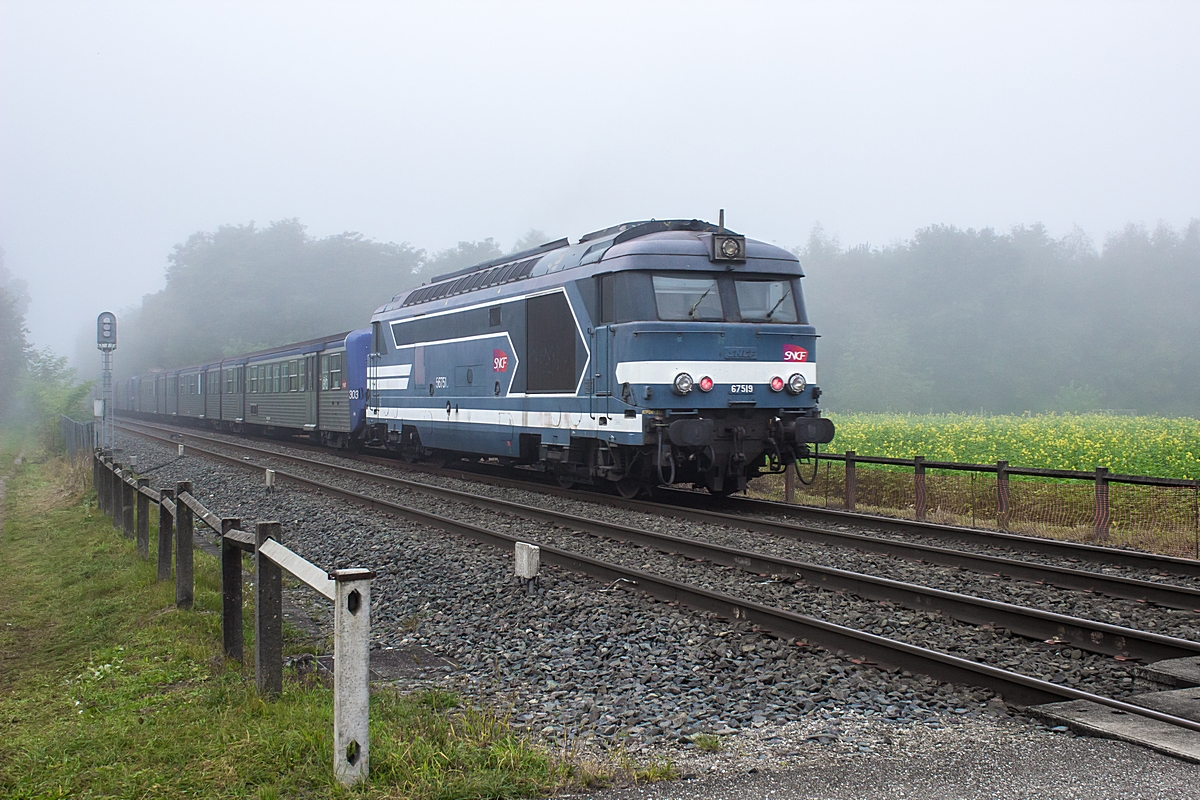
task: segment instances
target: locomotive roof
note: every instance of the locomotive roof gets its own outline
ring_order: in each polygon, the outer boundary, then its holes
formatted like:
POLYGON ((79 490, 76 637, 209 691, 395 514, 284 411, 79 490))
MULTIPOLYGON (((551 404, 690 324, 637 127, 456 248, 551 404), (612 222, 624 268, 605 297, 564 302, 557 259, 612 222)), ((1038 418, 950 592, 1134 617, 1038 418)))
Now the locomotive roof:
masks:
MULTIPOLYGON (((709 240, 712 234, 740 235, 706 221, 693 220, 657 220, 629 222, 583 235, 574 246, 565 238, 431 278, 429 283, 398 294, 376 313, 430 302, 481 289, 629 256, 698 256, 709 262, 709 240)), ((773 270, 802 275, 797 258, 789 251, 761 241, 745 239, 745 256, 749 266, 763 266, 762 261, 774 261, 773 270)), ((633 262, 614 268, 639 268, 633 262)))

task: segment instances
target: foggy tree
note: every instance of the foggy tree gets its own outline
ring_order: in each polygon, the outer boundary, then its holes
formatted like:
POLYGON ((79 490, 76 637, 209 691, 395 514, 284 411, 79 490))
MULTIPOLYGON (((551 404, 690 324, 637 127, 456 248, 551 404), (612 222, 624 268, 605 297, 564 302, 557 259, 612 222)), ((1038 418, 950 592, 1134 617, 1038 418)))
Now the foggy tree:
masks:
POLYGON ((352 231, 319 239, 309 236, 297 219, 277 221, 262 229, 252 224, 222 226, 214 232, 198 232, 173 249, 166 273, 166 286, 158 292, 144 297, 140 306, 121 315, 121 355, 117 366, 122 375, 137 374, 152 368, 177 367, 365 326, 374 310, 416 282, 423 253, 406 244, 378 243, 352 231))
POLYGON ((25 283, 12 277, 4 263, 4 251, 0 248, 0 374, 3 378, 0 382, 0 420, 6 423, 11 420, 18 400, 20 388, 25 375, 29 350, 25 317, 29 300, 25 283))
POLYGON ((509 252, 515 253, 520 252, 534 248, 553 240, 539 229, 531 228, 527 233, 516 241, 509 252))
POLYGON ((420 269, 420 274, 428 280, 441 275, 499 257, 504 253, 493 238, 489 237, 481 241, 473 242, 460 241, 458 245, 438 252, 428 259, 420 269))
POLYGON ((1200 220, 1193 220, 1181 234, 1162 224, 1152 232, 1133 224, 1107 238, 1100 253, 1078 229, 1056 240, 1040 225, 1014 227, 1008 234, 934 226, 919 231, 910 241, 884 248, 842 248, 818 227, 799 254, 806 272, 806 297, 811 318, 822 334, 818 356, 826 403, 836 410, 897 411, 1079 412, 1102 408, 1135 409, 1142 413, 1200 414, 1200 355, 1193 346, 1200 329, 1200 220))

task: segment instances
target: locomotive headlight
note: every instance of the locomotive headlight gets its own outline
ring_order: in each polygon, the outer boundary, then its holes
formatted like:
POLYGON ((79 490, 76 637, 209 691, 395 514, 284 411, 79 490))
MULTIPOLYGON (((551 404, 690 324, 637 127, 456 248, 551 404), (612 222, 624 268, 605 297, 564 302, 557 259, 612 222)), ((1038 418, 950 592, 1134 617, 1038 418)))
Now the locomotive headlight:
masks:
POLYGON ((727 258, 736 258, 739 254, 739 244, 736 239, 726 238, 721 244, 721 253, 727 258))
POLYGON ((789 377, 788 384, 788 388, 790 393, 797 395, 801 394, 806 388, 807 384, 803 375, 797 373, 789 377))
POLYGON ((704 392, 710 392, 714 386, 714 382, 712 378, 708 376, 703 376, 698 383, 699 389, 704 392))
POLYGON ((680 395, 686 395, 693 389, 694 383, 692 376, 685 372, 677 374, 673 382, 673 390, 680 395))

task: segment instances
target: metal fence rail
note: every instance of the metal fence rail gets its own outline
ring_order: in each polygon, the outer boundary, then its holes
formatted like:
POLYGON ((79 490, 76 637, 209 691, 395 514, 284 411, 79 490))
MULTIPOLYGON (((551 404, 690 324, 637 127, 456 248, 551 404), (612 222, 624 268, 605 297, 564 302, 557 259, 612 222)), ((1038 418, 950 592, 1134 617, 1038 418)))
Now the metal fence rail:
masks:
POLYGON ((756 492, 799 504, 866 512, 975 527, 988 527, 1051 538, 1132 546, 1167 555, 1200 558, 1200 481, 1117 474, 1099 466, 1091 471, 1059 470, 1011 466, 1006 460, 988 464, 930 461, 921 456, 908 459, 863 456, 849 450, 843 454, 819 454, 810 467, 801 466, 806 480, 811 473, 811 483, 798 482, 794 472, 759 479, 756 492))
MULTIPOLYGON (((241 530, 240 519, 217 517, 192 494, 192 483, 186 481, 156 490, 105 452, 94 451, 92 476, 100 508, 127 537, 135 538, 138 555, 148 559, 150 506, 158 505, 158 581, 170 580, 174 550, 176 607, 190 610, 194 600, 194 570, 193 557, 196 519, 219 538, 222 582, 222 635, 225 656, 243 661, 243 552, 252 555, 255 620, 254 658, 256 686, 261 694, 273 698, 282 692, 282 572, 286 571, 335 604, 334 627, 334 770, 337 781, 348 786, 368 778, 369 751, 368 718, 369 694, 370 587, 374 572, 364 568, 324 571, 284 546, 280 522, 258 522, 253 532, 241 530)), ((64 433, 69 420, 74 426, 86 427, 64 417, 64 433)))

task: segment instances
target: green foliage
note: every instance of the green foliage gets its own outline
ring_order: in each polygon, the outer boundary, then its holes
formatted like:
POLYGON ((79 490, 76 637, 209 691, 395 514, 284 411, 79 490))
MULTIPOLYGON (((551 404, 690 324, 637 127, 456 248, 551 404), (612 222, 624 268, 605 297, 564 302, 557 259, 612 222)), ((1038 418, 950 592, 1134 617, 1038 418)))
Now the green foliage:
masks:
POLYGON ((921 230, 909 241, 882 248, 844 248, 817 226, 799 254, 807 274, 805 291, 810 316, 822 335, 817 361, 828 407, 844 411, 953 412, 1088 412, 1099 408, 1126 409, 1171 416, 1200 414, 1200 313, 1200 220, 1194 220, 1180 233, 1163 224, 1151 232, 1134 224, 1107 238, 1100 253, 1079 230, 1056 240, 1040 225, 1016 227, 1006 234, 935 225, 921 230))
POLYGON ((83 406, 92 389, 92 383, 78 381, 75 370, 67 366, 67 360, 47 350, 29 350, 26 373, 23 383, 22 410, 27 432, 32 434, 38 447, 48 453, 61 450, 59 415, 71 416, 77 419, 90 417, 91 412, 83 406))
POLYGON ((1103 465, 1115 473, 1189 479, 1200 478, 1200 420, 1192 418, 1133 417, 1092 414, 1077 415, 993 416, 954 414, 929 415, 838 413, 829 415, 836 425, 836 437, 826 450, 834 453, 853 449, 859 455, 910 459, 919 454, 930 460, 986 464, 1006 459, 1014 466, 1088 471, 1103 465))
MULTIPOLYGON (((197 553, 195 610, 181 613, 173 607, 173 583, 155 581, 155 557, 143 561, 107 519, 63 490, 65 463, 27 464, 9 484, 8 524, 0 543, 0 602, 6 624, 0 627, 0 716, 6 727, 0 742, 0 797, 323 797, 498 798, 546 794, 590 776, 519 737, 504 720, 484 710, 463 708, 460 700, 444 692, 403 695, 391 690, 376 690, 371 697, 371 783, 345 791, 332 776, 332 692, 318 682, 289 676, 280 699, 265 703, 254 691, 253 669, 221 658, 220 577, 216 560, 197 553)), ((253 615, 245 610, 249 651, 253 615)))

